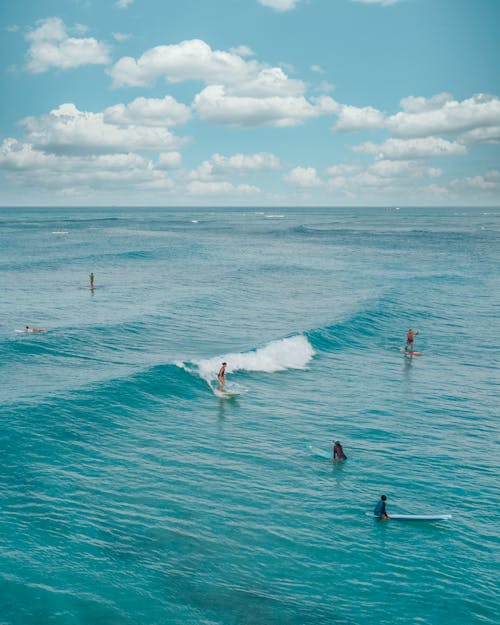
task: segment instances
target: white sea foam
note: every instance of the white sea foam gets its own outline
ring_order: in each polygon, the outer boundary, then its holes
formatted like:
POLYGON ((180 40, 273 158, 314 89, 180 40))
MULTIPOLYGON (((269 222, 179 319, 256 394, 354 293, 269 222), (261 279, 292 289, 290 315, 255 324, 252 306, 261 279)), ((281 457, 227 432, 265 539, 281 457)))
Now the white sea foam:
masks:
POLYGON ((273 341, 263 347, 253 351, 241 353, 228 353, 222 356, 197 361, 193 362, 198 368, 199 375, 208 382, 215 379, 220 368, 222 362, 227 362, 227 372, 231 373, 239 370, 250 371, 258 371, 270 373, 292 369, 301 369, 305 368, 314 355, 314 351, 307 338, 302 335, 273 341))

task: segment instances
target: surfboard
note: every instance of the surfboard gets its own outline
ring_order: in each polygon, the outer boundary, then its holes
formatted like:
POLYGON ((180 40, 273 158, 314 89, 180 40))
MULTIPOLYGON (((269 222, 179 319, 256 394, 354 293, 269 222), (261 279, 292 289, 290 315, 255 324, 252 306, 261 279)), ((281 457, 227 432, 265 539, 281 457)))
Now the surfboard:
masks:
POLYGON ((332 461, 333 452, 331 453, 324 451, 309 444, 306 444, 306 449, 310 452, 317 457, 328 460, 332 461))
MULTIPOLYGON (((407 515, 389 514, 390 518, 389 520, 414 521, 435 521, 448 520, 452 518, 452 515, 448 514, 426 515, 407 515)), ((373 518, 381 518, 371 513, 366 512, 366 515, 373 518)))
POLYGON ((217 395, 220 397, 228 398, 232 398, 236 397, 240 395, 240 393, 231 391, 222 391, 216 390, 215 393, 217 395))
POLYGON ((25 334, 31 333, 35 334, 45 332, 46 330, 45 328, 42 328, 38 329, 32 329, 28 330, 24 329, 16 329, 15 332, 18 333, 27 333, 25 334))
POLYGON ((405 354, 405 356, 419 356, 423 354, 423 352, 417 351, 407 351, 404 347, 399 350, 405 354))

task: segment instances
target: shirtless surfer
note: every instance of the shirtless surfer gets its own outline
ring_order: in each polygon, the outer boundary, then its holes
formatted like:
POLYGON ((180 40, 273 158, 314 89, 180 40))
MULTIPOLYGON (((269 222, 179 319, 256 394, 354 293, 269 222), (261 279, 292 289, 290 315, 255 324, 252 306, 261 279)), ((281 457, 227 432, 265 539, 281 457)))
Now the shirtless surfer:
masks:
POLYGON ((24 330, 24 332, 31 333, 37 333, 44 332, 45 330, 45 328, 31 328, 28 326, 26 326, 24 330))
POLYGON ((414 350, 414 339, 417 334, 418 336, 418 331, 414 331, 410 328, 407 333, 407 339, 405 349, 405 351, 409 352, 413 352, 414 350))
POLYGON ((222 392, 225 384, 226 370, 227 363, 223 362, 218 374, 218 379, 220 383, 219 391, 222 392))

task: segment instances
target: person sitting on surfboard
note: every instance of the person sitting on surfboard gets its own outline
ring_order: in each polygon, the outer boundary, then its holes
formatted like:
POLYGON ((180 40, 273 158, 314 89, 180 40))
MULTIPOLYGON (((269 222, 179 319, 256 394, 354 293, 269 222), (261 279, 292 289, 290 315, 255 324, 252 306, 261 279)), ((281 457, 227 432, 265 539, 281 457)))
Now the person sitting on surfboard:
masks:
POLYGON ((414 350, 414 339, 417 334, 418 336, 418 331, 415 331, 415 332, 411 329, 409 329, 407 333, 407 343, 406 341, 405 351, 413 352, 414 350))
POLYGON ((343 451, 341 443, 337 440, 338 441, 334 441, 333 454, 333 462, 337 462, 346 460, 347 458, 343 451))
POLYGON ((387 498, 386 495, 381 495, 381 499, 378 502, 374 510, 374 515, 382 520, 386 520, 391 518, 387 515, 386 507, 386 503, 385 503, 387 498))
POLYGON ((222 392, 225 384, 225 371, 227 364, 226 362, 223 362, 218 374, 218 379, 220 383, 220 387, 218 390, 222 392))

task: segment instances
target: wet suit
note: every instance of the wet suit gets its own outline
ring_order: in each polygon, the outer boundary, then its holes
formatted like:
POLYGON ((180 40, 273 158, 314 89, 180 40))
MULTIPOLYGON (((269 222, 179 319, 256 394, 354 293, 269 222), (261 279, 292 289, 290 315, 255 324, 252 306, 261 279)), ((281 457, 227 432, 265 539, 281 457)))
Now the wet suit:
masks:
POLYGON ((386 510, 386 503, 383 499, 379 500, 374 510, 374 515, 381 518, 388 516, 386 510))

